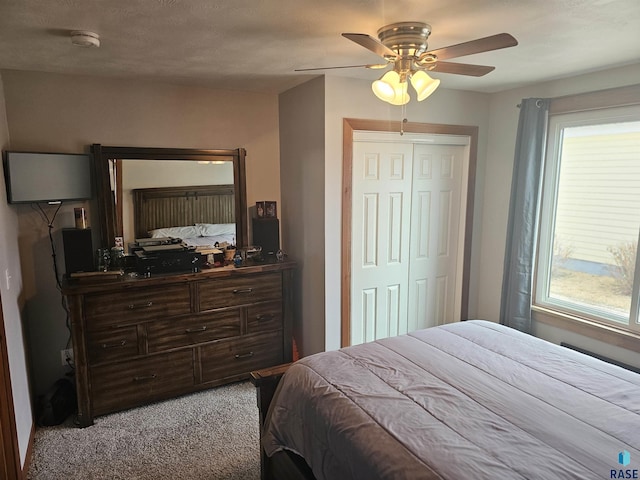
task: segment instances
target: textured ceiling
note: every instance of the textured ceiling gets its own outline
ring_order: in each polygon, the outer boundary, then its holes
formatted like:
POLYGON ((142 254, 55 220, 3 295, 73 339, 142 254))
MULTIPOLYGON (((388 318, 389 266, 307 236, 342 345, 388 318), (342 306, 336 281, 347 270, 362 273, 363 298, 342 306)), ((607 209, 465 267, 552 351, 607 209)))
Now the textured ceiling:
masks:
MULTIPOLYGON (((377 63, 380 57, 340 36, 341 32, 360 32, 375 36, 380 26, 399 21, 423 21, 433 26, 428 48, 433 49, 503 32, 511 33, 520 42, 517 47, 454 59, 459 62, 493 65, 497 70, 481 78, 444 74, 432 74, 442 80, 442 87, 488 92, 494 92, 527 84, 640 62, 640 0, 259 0, 0 0, 0 68, 97 75, 125 78, 155 79, 159 81, 262 92, 280 92, 323 72, 302 74, 293 71, 298 68, 377 63), (82 48, 71 45, 68 32, 79 29, 93 31, 101 35, 101 48, 82 48)), ((373 80, 381 75, 380 71, 359 68, 327 71, 328 75, 340 75, 373 80)))

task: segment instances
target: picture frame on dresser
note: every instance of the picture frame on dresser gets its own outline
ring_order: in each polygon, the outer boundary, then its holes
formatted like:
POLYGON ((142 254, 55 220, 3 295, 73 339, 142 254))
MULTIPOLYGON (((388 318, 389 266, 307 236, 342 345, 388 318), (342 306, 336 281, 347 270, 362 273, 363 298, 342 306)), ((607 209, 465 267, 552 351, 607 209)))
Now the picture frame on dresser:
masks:
POLYGON ((264 204, 264 217, 267 218, 277 218, 277 202, 273 201, 265 201, 264 204))

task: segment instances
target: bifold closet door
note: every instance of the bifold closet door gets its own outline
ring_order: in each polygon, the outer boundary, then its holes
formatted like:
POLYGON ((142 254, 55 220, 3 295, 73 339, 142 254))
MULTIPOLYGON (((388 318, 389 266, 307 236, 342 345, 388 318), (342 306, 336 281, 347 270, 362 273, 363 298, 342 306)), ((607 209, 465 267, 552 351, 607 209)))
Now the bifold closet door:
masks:
POLYGON ((413 161, 413 176, 411 210, 411 218, 408 307, 408 330, 410 331, 451 322, 459 318, 459 308, 455 305, 461 290, 461 276, 458 272, 462 256, 460 249, 462 241, 461 237, 462 227, 465 217, 464 212, 462 184, 466 147, 456 145, 432 145, 416 144, 414 148, 413 161))
POLYGON ((353 159, 351 287, 351 343, 355 344, 396 335, 407 332, 407 319, 409 264, 409 245, 411 214, 411 186, 413 145, 408 144, 353 142, 353 159))
POLYGON ((459 317, 459 304, 461 295, 462 227, 465 217, 465 194, 463 190, 464 167, 467 151, 465 146, 357 141, 353 144, 352 193, 352 233, 350 331, 352 345, 454 321, 459 317))

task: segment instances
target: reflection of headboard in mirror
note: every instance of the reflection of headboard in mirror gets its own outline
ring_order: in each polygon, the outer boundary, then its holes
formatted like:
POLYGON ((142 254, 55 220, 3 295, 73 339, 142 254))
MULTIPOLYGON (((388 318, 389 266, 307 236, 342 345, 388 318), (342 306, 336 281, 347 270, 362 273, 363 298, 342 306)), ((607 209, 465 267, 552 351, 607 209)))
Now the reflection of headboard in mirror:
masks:
MULTIPOLYGON (((234 219, 231 223, 236 223, 236 243, 241 246, 248 245, 246 191, 245 150, 241 148, 213 150, 108 146, 93 144, 90 148, 94 158, 98 200, 98 214, 101 231, 101 247, 113 246, 116 236, 131 236, 123 234, 123 225, 133 227, 133 208, 131 195, 125 197, 127 189, 152 188, 164 188, 189 185, 189 189, 197 188, 201 189, 206 184, 230 187, 229 182, 233 181, 233 205, 234 219), (186 162, 191 164, 216 165, 220 166, 220 162, 233 162, 233 179, 225 177, 222 181, 217 177, 208 182, 204 175, 200 176, 194 188, 192 183, 163 183, 170 179, 177 180, 172 173, 176 163, 186 162), (138 174, 134 185, 127 181, 128 172, 137 164, 136 160, 142 160, 144 165, 142 170, 147 172, 142 183, 138 174)), ((206 219, 203 223, 212 223, 216 220, 206 219)), ((139 173, 140 168, 133 168, 139 173)))
POLYGON ((213 185, 207 186, 152 188, 138 189, 133 190, 135 238, 146 238, 152 229, 186 226, 202 223, 221 224, 235 223, 235 216, 234 185, 213 185))

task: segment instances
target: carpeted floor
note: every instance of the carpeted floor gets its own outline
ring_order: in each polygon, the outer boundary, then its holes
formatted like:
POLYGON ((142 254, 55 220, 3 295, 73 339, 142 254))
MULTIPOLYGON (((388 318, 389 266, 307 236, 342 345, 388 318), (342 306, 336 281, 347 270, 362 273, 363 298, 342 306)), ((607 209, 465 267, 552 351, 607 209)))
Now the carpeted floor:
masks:
POLYGON ((71 417, 61 426, 37 428, 33 454, 28 476, 29 480, 121 480, 161 480, 165 479, 192 480, 216 479, 233 480, 258 480, 260 476, 258 433, 259 422, 255 388, 248 381, 221 387, 163 402, 96 418, 93 426, 82 429, 75 427, 71 417))

